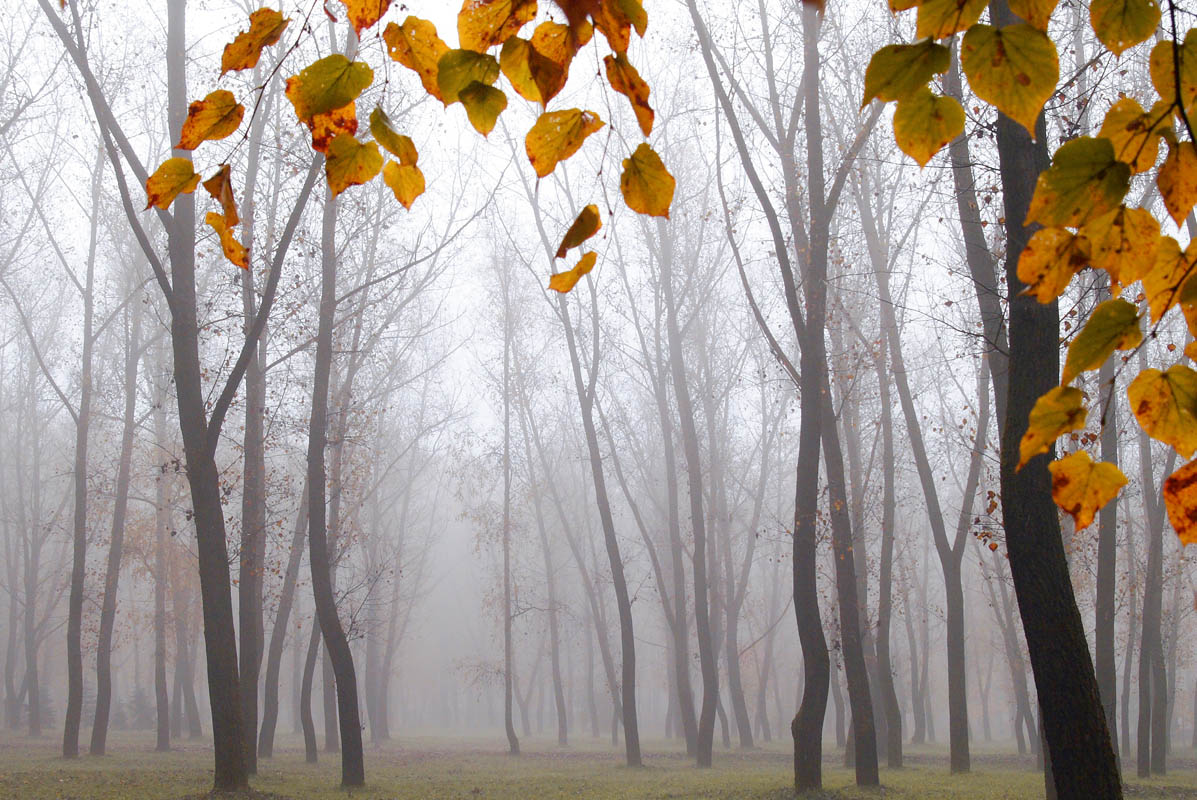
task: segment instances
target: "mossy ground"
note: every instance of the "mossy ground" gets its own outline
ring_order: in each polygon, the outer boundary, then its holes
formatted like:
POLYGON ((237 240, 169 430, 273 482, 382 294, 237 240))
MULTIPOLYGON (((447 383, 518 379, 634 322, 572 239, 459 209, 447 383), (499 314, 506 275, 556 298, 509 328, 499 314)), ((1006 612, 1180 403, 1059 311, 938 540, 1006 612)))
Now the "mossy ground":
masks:
MULTIPOLYGON (((252 782, 255 797, 265 800, 410 800, 429 798, 532 800, 538 798, 651 799, 677 798, 781 800, 792 797, 790 759, 785 743, 775 743, 747 752, 717 750, 715 768, 699 771, 672 743, 646 742, 646 768, 631 769, 621 766, 622 752, 588 739, 564 750, 552 742, 534 739, 524 743, 524 754, 516 759, 505 754, 502 740, 420 738, 403 739, 367 752, 368 787, 348 792, 339 787, 339 758, 322 752, 319 764, 307 765, 297 741, 285 740, 276 758, 262 762, 260 773, 252 782)), ((17 738, 0 738, 0 798, 18 800, 190 800, 206 796, 211 780, 211 754, 200 744, 183 743, 169 754, 153 753, 151 738, 137 735, 117 735, 110 744, 111 756, 66 761, 56 756, 56 743, 49 738, 33 742, 17 738)), ((1026 759, 981 747, 974 754, 974 771, 966 775, 948 775, 946 754, 941 748, 912 748, 906 769, 882 771, 882 790, 856 790, 852 772, 829 760, 825 767, 826 798, 892 798, 906 800, 1010 800, 1043 797, 1042 777, 1026 759)), ((1173 759, 1175 766, 1166 777, 1143 782, 1130 777, 1127 795, 1138 798, 1197 798, 1197 764, 1187 752, 1173 759)))

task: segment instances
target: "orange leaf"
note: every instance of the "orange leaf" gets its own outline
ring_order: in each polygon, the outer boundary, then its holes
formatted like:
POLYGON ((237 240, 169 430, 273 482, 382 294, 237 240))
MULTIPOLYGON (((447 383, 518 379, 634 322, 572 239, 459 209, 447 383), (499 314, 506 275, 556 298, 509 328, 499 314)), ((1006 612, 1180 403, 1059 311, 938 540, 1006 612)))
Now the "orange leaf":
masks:
POLYGON ((1052 462, 1047 466, 1052 476, 1052 496, 1057 506, 1072 516, 1077 531, 1088 527, 1092 522, 1097 510, 1116 497, 1120 489, 1127 484, 1127 479, 1115 464, 1104 462, 1094 462, 1087 452, 1080 450, 1052 462))
POLYGON ((248 252, 244 246, 234 238, 231 228, 224 216, 215 212, 208 212, 205 218, 206 223, 218 233, 224 255, 230 262, 244 269, 248 269, 248 252))
POLYGON ((426 91, 438 100, 442 99, 437 79, 439 60, 450 48, 440 39, 433 23, 414 16, 408 16, 400 26, 390 22, 382 34, 390 56, 394 60, 417 73, 426 91))
POLYGON ((626 96, 630 101, 643 134, 647 137, 652 131, 655 114, 648 101, 650 90, 649 86, 640 76, 638 72, 627 60, 624 54, 604 56, 604 61, 608 82, 614 90, 626 96))
POLYGON ((1157 185, 1169 214, 1178 227, 1197 202, 1197 144, 1189 140, 1170 144, 1168 155, 1158 173, 1157 185))
POLYGON ((377 23, 386 12, 391 4, 391 0, 344 0, 350 22, 353 26, 356 35, 360 36, 361 32, 377 23))
POLYGON ((1163 495, 1170 522, 1176 531, 1182 545, 1197 543, 1197 459, 1184 465, 1164 481, 1163 495))
POLYGON ((193 150, 204 141, 222 139, 233 133, 239 126, 245 110, 241 104, 237 103, 233 94, 225 90, 214 90, 204 100, 192 102, 189 107, 187 118, 182 127, 176 149, 193 150))
POLYGON ((1062 294, 1074 276, 1089 263, 1090 247, 1088 240, 1081 236, 1077 236, 1062 228, 1050 227, 1036 231, 1019 258, 1017 273, 1018 279, 1027 284, 1025 293, 1034 296, 1041 303, 1050 303, 1062 294))
POLYGON ((645 143, 641 143, 630 157, 623 160, 623 170, 620 180, 620 188, 627 206, 638 213, 668 218, 670 208, 676 185, 676 181, 666 168, 657 153, 645 143))
POLYGON ((155 206, 163 210, 167 209, 179 193, 192 193, 201 181, 201 176, 195 172, 191 159, 184 157, 176 157, 165 160, 147 180, 146 186, 147 198, 146 209, 155 206))
POLYGON ((564 258, 567 252, 590 238, 602 227, 602 223, 597 205, 589 204, 583 209, 567 231, 556 253, 555 258, 564 258))
POLYGON ((221 76, 230 71, 236 71, 253 68, 257 65, 264 47, 277 43, 290 20, 283 18, 281 13, 269 8, 261 8, 250 14, 250 29, 238 34, 234 41, 226 45, 223 52, 221 76))
POLYGON ((202 184, 211 196, 220 203, 224 218, 229 226, 236 226, 240 221, 232 188, 231 171, 228 164, 223 164, 217 172, 202 184))
POLYGON ((492 46, 503 43, 509 38, 517 34, 522 27, 537 15, 537 0, 464 0, 457 19, 460 47, 483 53, 492 46))
POLYGON ((347 105, 316 115, 306 122, 312 133, 312 146, 314 150, 327 154, 329 145, 339 135, 343 134, 354 135, 358 127, 358 120, 356 116, 356 101, 351 101, 347 105))
POLYGON ((545 105, 565 84, 566 74, 562 67, 547 56, 539 52, 529 41, 516 37, 511 37, 503 45, 499 59, 501 70, 518 94, 528 100, 545 105))
POLYGON ((549 281, 549 288, 563 294, 572 290, 579 280, 593 269, 597 260, 597 253, 587 251, 573 268, 565 272, 553 274, 549 281))
POLYGON ((559 162, 568 158, 578 151, 587 137, 604 126, 604 122, 595 113, 577 108, 543 113, 529 131, 525 141, 527 155, 538 176, 544 177, 551 173, 559 162))

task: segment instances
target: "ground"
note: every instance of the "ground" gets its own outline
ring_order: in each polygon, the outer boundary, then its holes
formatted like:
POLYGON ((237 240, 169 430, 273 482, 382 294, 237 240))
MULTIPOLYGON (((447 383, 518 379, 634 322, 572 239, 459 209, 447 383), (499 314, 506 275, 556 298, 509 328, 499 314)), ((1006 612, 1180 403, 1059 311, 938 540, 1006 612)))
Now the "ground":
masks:
MULTIPOLYGON (((367 788, 347 792, 339 788, 339 758, 322 752, 318 765, 307 765, 298 740, 285 739, 276 758, 262 761, 260 773, 252 782, 255 800, 424 800, 428 798, 510 800, 549 798, 757 799, 772 800, 792 799, 790 756, 783 741, 748 752, 716 750, 716 768, 698 771, 673 743, 646 741, 646 768, 631 769, 621 766, 622 752, 588 738, 567 749, 557 748, 552 740, 528 740, 520 758, 506 756, 502 737, 466 740, 428 737, 401 739, 367 751, 367 788)), ((206 796, 211 782, 211 755, 202 744, 183 740, 177 750, 164 754, 152 753, 153 739, 147 734, 117 734, 110 738, 111 756, 66 761, 56 756, 57 742, 49 737, 34 741, 0 735, 0 800, 195 800, 206 796)), ((892 798, 904 800, 1017 800, 1043 797, 1043 779, 1028 759, 1006 754, 999 748, 977 747, 970 775, 948 775, 945 750, 931 746, 910 750, 906 769, 881 771, 882 791, 854 789, 852 772, 841 767, 839 756, 825 765, 826 798, 892 798)), ((1127 797, 1197 799, 1197 761, 1188 750, 1174 755, 1168 776, 1139 782, 1128 769, 1127 797)))

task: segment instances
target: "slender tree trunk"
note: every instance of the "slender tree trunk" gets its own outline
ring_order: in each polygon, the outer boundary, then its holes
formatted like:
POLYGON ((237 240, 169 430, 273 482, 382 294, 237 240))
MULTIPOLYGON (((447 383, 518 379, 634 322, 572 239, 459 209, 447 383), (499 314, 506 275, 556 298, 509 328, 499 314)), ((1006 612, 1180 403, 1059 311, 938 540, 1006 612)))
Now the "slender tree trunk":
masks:
MULTIPOLYGON (((510 755, 520 755, 519 741, 514 730, 512 709, 513 689, 512 614, 512 587, 510 550, 511 544, 511 470, 510 445, 511 421, 510 396, 511 342, 511 307, 509 293, 509 275, 505 274, 499 277, 502 285, 504 322, 503 355, 503 515, 502 526, 503 584, 504 702, 504 722, 510 755)), ((524 716, 525 735, 528 735, 526 710, 524 716)))
POLYGON ((318 763, 318 749, 312 712, 312 689, 316 663, 320 650, 320 627, 318 621, 314 617, 304 660, 298 713, 302 728, 305 750, 305 762, 310 763, 318 763))
MULTIPOLYGON (((1118 757, 1117 694, 1117 673, 1115 657, 1115 629, 1116 615, 1115 592, 1117 580, 1117 533, 1118 497, 1102 506, 1098 516, 1098 541, 1095 607, 1095 673, 1112 745, 1118 757)), ((1114 400, 1115 375, 1113 362, 1107 359, 1099 371, 1099 392, 1102 397, 1109 397, 1112 401, 1105 405, 1101 425, 1101 461, 1117 466, 1119 462, 1117 404, 1114 400)), ((1108 298, 1108 290, 1102 294, 1108 298)))
MULTIPOLYGON (((169 516, 167 466, 165 461, 155 473, 155 487, 154 586, 154 662, 157 736, 156 751, 165 752, 170 750, 171 724, 166 671, 166 585, 167 581, 166 532, 169 516)), ((163 405, 164 399, 160 395, 156 400, 153 414, 155 434, 155 439, 164 454, 166 439, 166 420, 163 405)))

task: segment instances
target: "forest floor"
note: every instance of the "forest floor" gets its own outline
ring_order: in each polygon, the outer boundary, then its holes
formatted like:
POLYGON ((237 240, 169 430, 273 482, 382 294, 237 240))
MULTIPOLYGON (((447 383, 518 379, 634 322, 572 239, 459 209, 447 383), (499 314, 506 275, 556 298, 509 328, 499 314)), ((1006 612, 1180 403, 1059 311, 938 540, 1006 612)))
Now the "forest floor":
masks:
MULTIPOLYGON (((622 752, 589 738, 567 749, 557 748, 553 740, 534 739, 524 742, 524 754, 516 759, 505 754, 501 740, 412 737, 366 750, 367 787, 349 792, 339 788, 339 756, 321 752, 318 765, 305 764, 299 741, 284 739, 276 758, 262 761, 260 774, 253 779, 253 800, 412 800, 430 798, 530 800, 541 798, 661 798, 753 798, 760 800, 791 798, 791 755, 785 742, 775 742, 749 752, 716 750, 714 769, 698 770, 672 742, 646 741, 646 768, 633 770, 622 766, 622 752)), ((55 739, 30 740, 0 735, 0 800, 194 800, 207 797, 211 779, 211 754, 202 743, 183 742, 170 753, 156 754, 149 734, 115 734, 110 737, 110 756, 66 761, 56 756, 55 739)), ((825 799, 892 798, 903 800, 1019 800, 1043 797, 1043 779, 1029 759, 981 745, 973 751, 973 771, 966 775, 948 775, 946 749, 929 746, 907 750, 907 768, 881 771, 882 790, 855 790, 852 771, 842 768, 842 754, 825 763, 825 799)), ((1197 760, 1189 750, 1172 756, 1168 776, 1144 781, 1133 778, 1134 766, 1129 763, 1127 797, 1197 799, 1197 760)))

